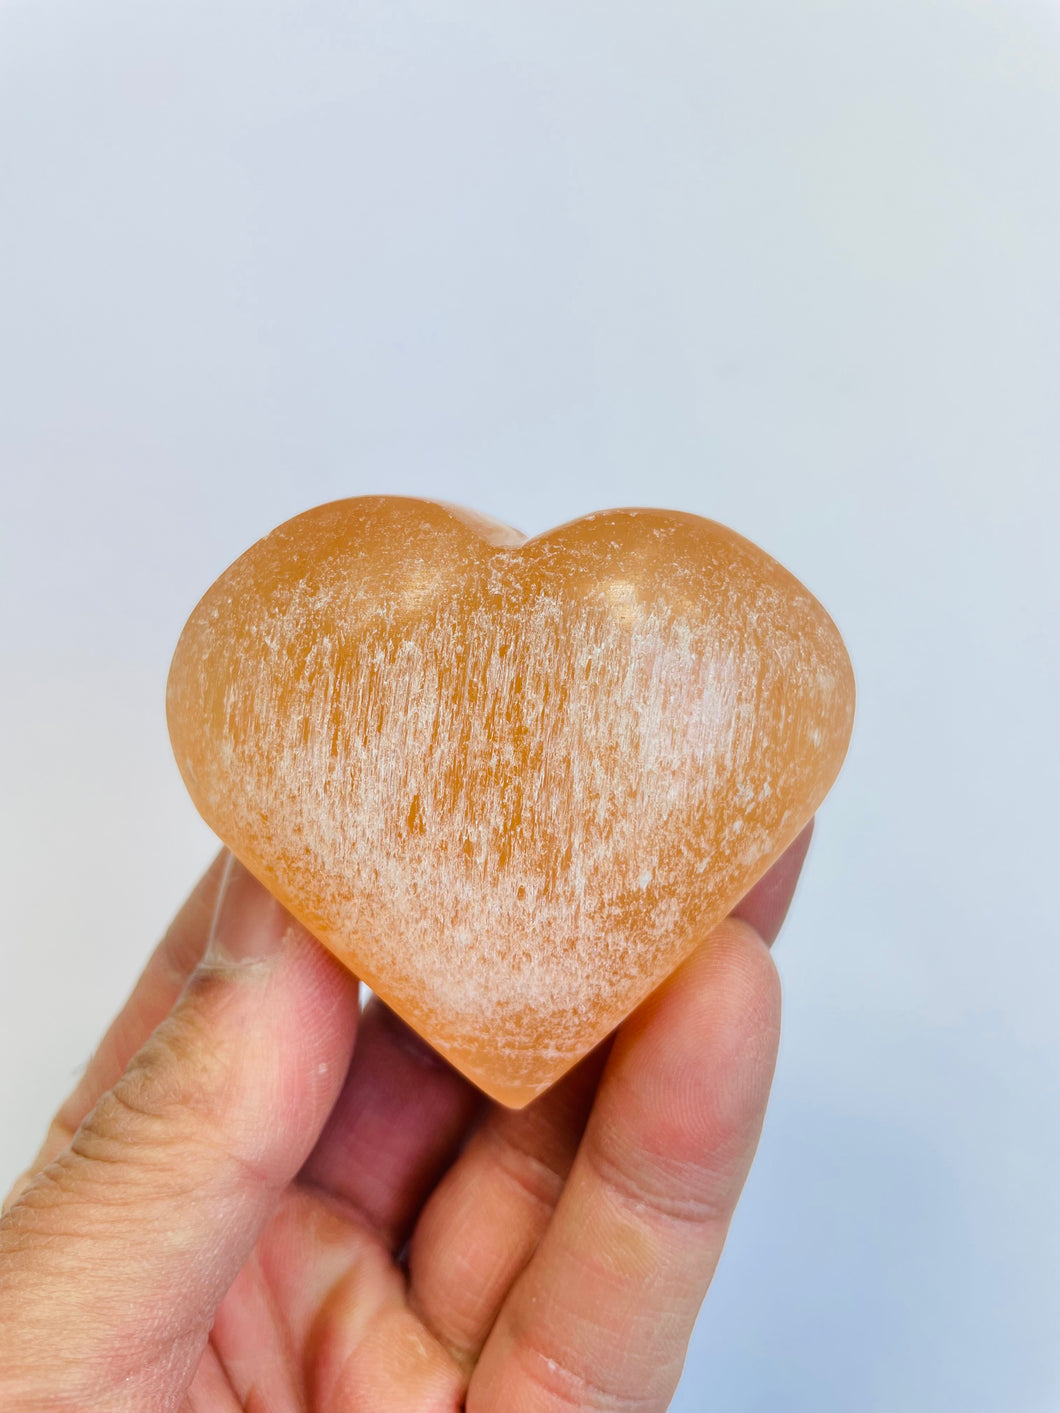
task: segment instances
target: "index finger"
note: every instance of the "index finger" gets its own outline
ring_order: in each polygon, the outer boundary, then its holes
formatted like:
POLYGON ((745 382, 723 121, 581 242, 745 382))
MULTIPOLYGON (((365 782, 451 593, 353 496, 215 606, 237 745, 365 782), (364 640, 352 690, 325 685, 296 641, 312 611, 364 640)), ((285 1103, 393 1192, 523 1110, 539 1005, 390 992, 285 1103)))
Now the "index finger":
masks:
POLYGON ((779 984, 767 946, 747 923, 733 918, 720 925, 695 955, 620 1029, 566 1190, 536 1254, 508 1296, 470 1384, 467 1408, 539 1413, 635 1406, 643 1410, 666 1408, 680 1374, 691 1329, 716 1265, 736 1201, 757 1144, 775 1061, 779 1024, 779 984))

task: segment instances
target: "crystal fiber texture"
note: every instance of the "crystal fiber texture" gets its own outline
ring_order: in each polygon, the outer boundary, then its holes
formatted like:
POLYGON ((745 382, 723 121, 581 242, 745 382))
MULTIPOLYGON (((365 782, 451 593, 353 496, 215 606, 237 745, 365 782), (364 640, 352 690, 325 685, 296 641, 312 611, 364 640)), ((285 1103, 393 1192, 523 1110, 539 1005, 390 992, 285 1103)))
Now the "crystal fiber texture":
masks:
POLYGON ((551 1085, 667 976, 767 869, 813 814, 838 774, 852 725, 855 686, 841 637, 820 604, 787 571, 742 536, 691 514, 645 509, 602 511, 530 539, 498 523, 441 502, 368 496, 320 506, 277 528, 231 565, 195 608, 178 644, 168 684, 168 720, 178 766, 198 809, 220 837, 320 940, 479 1087, 508 1105, 520 1106, 551 1085))

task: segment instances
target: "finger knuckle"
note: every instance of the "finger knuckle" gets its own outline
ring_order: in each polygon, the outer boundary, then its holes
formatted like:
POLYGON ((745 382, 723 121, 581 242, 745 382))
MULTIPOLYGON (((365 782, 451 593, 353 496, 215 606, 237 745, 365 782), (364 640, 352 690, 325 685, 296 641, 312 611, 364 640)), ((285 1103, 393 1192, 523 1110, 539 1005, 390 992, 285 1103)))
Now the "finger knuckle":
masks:
POLYGON ((702 1227, 727 1221, 729 1214, 727 1175, 703 1159, 689 1160, 643 1150, 637 1154, 628 1150, 614 1157, 603 1142, 597 1137, 586 1141, 585 1158, 596 1181, 615 1204, 640 1216, 675 1224, 702 1227))
POLYGON ((559 1349, 547 1347, 526 1331, 515 1341, 515 1359, 520 1377, 548 1401, 533 1405, 554 1413, 658 1413, 665 1407, 667 1402, 653 1390, 649 1392, 619 1386, 577 1366, 576 1361, 559 1349))

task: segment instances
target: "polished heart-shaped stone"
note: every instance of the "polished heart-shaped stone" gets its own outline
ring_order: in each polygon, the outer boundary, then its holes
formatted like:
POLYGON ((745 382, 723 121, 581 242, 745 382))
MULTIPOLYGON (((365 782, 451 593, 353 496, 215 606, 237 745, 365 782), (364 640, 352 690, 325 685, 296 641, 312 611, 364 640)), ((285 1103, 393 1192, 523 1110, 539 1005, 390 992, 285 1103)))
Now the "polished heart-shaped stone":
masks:
POLYGON ((198 810, 228 846, 315 935, 462 1072, 502 1103, 518 1107, 539 1094, 607 1034, 676 967, 767 869, 811 817, 839 772, 853 721, 854 681, 840 635, 822 607, 787 571, 748 541, 714 522, 679 512, 629 508, 590 515, 534 538, 443 502, 368 496, 320 506, 277 528, 231 565, 195 608, 177 647, 168 684, 168 722, 179 767, 198 810))

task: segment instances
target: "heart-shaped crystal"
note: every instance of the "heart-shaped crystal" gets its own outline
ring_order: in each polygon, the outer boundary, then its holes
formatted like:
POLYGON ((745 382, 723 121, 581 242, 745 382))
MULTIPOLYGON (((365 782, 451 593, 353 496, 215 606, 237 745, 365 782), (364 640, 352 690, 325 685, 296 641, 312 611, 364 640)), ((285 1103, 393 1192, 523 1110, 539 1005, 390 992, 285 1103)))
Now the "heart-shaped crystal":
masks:
POLYGON ((668 975, 766 870, 814 813, 839 771, 852 725, 854 690, 849 661, 836 628, 816 600, 765 552, 716 523, 683 513, 630 508, 591 515, 529 540, 505 526, 440 502, 373 496, 329 503, 283 525, 248 550, 206 593, 183 631, 168 680, 168 717, 176 759, 197 808, 221 838, 312 932, 458 1068, 489 1094, 516 1107, 538 1095, 609 1032, 668 975))

